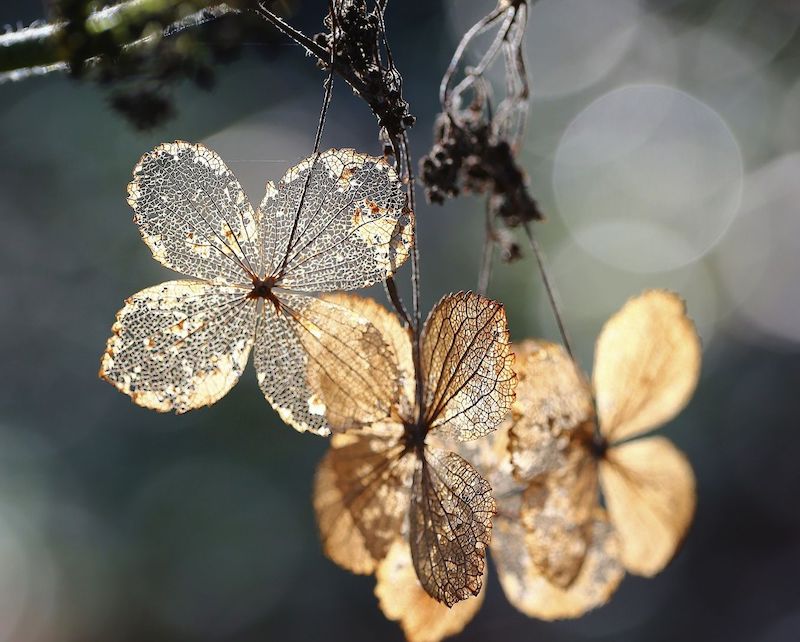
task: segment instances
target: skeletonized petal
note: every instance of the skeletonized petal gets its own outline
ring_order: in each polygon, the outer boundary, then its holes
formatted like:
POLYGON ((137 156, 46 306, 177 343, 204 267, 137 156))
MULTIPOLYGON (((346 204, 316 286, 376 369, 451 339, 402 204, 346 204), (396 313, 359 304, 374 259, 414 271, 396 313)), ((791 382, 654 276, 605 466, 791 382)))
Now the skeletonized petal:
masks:
POLYGON ((599 504, 597 464, 593 457, 579 444, 574 444, 566 455, 566 461, 561 468, 542 475, 530 483, 523 495, 520 511, 521 520, 527 532, 527 545, 532 561, 544 577, 551 583, 561 588, 567 588, 573 583, 581 570, 592 542, 595 511, 599 504))
POLYGON ((661 290, 651 290, 627 302, 605 325, 597 341, 593 377, 600 427, 609 441, 617 441, 649 431, 672 418, 684 407, 694 390, 699 376, 701 357, 700 341, 693 324, 687 316, 683 301, 673 293, 661 290))
POLYGON ((505 311, 500 303, 470 292, 462 292, 444 297, 429 314, 424 326, 421 339, 421 364, 424 387, 425 414, 431 430, 440 429, 462 440, 476 439, 494 430, 506 415, 513 401, 516 378, 512 368, 513 356, 510 351, 505 311))
POLYGON ((276 292, 279 302, 278 309, 270 302, 265 303, 259 316, 254 361, 260 386, 265 395, 284 421, 298 430, 322 434, 354 428, 387 418, 399 395, 396 359, 380 333, 369 321, 335 304, 308 296, 276 292))
POLYGON ((255 321, 255 304, 246 299, 247 289, 207 284, 193 281, 170 281, 143 290, 130 297, 119 312, 101 362, 100 375, 130 397, 138 405, 164 412, 172 410, 181 413, 191 409, 212 404, 226 394, 238 380, 246 364, 253 341, 255 321))
POLYGON ((408 257, 412 242, 412 213, 406 206, 406 198, 396 173, 384 159, 358 153, 351 149, 331 149, 315 157, 309 157, 287 172, 275 188, 270 184, 260 210, 264 225, 264 255, 267 273, 277 276, 280 286, 299 291, 325 291, 358 289, 386 279, 394 273, 408 257))
POLYGON ((397 370, 400 390, 400 415, 404 417, 412 417, 415 400, 415 381, 410 332, 402 326, 397 315, 389 311, 371 298, 342 293, 322 295, 322 299, 348 309, 356 315, 365 318, 376 327, 395 356, 398 366, 397 370))
POLYGON ((478 593, 481 588, 485 565, 485 554, 491 538, 491 520, 496 508, 490 486, 467 461, 454 453, 441 452, 429 448, 418 461, 414 474, 409 525, 409 538, 414 566, 421 584, 431 597, 449 606, 478 593))
POLYGON ((414 569, 410 549, 406 541, 400 539, 395 541, 385 558, 377 568, 375 594, 378 599, 381 610, 388 619, 399 622, 408 642, 436 642, 460 632, 473 618, 483 603, 485 592, 485 583, 487 572, 484 572, 484 586, 476 596, 471 596, 450 608, 430 597, 421 585, 414 569))
POLYGON ((518 378, 516 397, 509 420, 509 451, 515 475, 521 481, 529 480, 540 474, 563 467, 568 449, 572 441, 582 433, 591 435, 591 422, 594 413, 591 392, 588 383, 563 347, 549 342, 527 340, 513 347, 515 354, 515 368, 518 378))
POLYGON ((600 479, 610 519, 619 535, 622 561, 627 570, 638 575, 651 576, 661 571, 671 560, 685 536, 692 521, 696 504, 695 481, 691 466, 686 458, 668 439, 661 437, 650 437, 630 442, 611 448, 600 465, 600 479))
POLYGON ((442 439, 440 435, 429 435, 426 440, 426 445, 455 452, 471 463, 481 476, 489 482, 494 496, 520 496, 526 485, 519 482, 512 474, 512 467, 509 452, 509 439, 508 426, 505 422, 496 430, 482 438, 465 442, 450 438, 442 439))
POLYGON ((134 169, 134 179, 128 186, 128 202, 134 211, 134 219, 154 258, 166 266, 181 273, 220 283, 247 284, 251 282, 249 272, 259 274, 259 243, 258 226, 253 209, 237 179, 216 153, 202 145, 177 141, 160 145, 143 156, 134 169))
POLYGON ((504 593, 513 606, 528 616, 546 620, 576 618, 606 603, 617 588, 624 576, 624 571, 618 559, 618 544, 613 530, 602 511, 598 508, 593 525, 591 545, 578 575, 568 588, 563 589, 549 582, 534 563, 528 547, 524 528, 517 522, 505 519, 496 518, 492 546, 492 555, 504 593))
POLYGON ((318 467, 314 483, 313 502, 324 553, 337 564, 355 573, 364 574, 372 573, 378 564, 386 555, 392 542, 400 536, 409 506, 409 494, 414 463, 413 457, 403 457, 402 426, 394 425, 372 426, 368 431, 356 431, 333 436, 330 448, 318 467))

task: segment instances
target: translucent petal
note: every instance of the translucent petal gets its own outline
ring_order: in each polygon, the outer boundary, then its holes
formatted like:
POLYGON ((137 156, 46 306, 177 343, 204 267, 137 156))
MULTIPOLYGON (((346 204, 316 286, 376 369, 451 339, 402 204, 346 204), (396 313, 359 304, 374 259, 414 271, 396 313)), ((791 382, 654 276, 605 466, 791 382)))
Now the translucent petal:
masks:
POLYGON ((501 585, 510 603, 526 615, 545 620, 576 618, 606 603, 615 591, 624 576, 624 570, 618 560, 618 545, 613 529, 599 508, 594 521, 591 546, 578 575, 568 588, 564 589, 552 584, 540 573, 529 551, 524 528, 516 521, 497 517, 494 524, 492 547, 492 558, 496 566, 501 585))
POLYGON ((145 241, 158 261, 176 271, 210 281, 233 284, 250 284, 252 275, 260 273, 258 226, 253 210, 238 181, 217 154, 202 145, 177 141, 160 145, 142 157, 134 169, 134 179, 128 186, 128 202, 134 211, 134 218, 145 241))
POLYGON ((390 545, 400 535, 409 507, 409 495, 414 466, 414 457, 403 456, 404 446, 402 442, 403 427, 396 425, 376 425, 365 431, 355 431, 333 436, 330 448, 318 467, 315 478, 313 501, 323 547, 327 556, 341 566, 353 572, 363 574, 373 573, 378 563, 385 557, 390 545))
POLYGON ((370 157, 350 149, 332 149, 303 161, 286 173, 277 186, 268 185, 267 194, 260 208, 264 222, 264 255, 267 273, 276 276, 279 285, 292 290, 309 291, 351 290, 368 286, 393 274, 408 257, 412 242, 412 213, 406 206, 406 198, 396 173, 383 158, 370 157))
POLYGON ((505 311, 500 303, 470 292, 463 292, 444 297, 429 314, 422 332, 420 357, 424 387, 425 415, 431 430, 441 429, 463 440, 474 439, 493 431, 506 415, 513 401, 516 379, 512 369, 513 357, 510 351, 505 311))
POLYGON ((248 290, 236 287, 220 286, 193 281, 170 281, 143 290, 130 297, 119 312, 101 362, 100 375, 142 406, 164 412, 173 410, 179 413, 213 403, 226 394, 238 380, 246 364, 253 341, 255 324, 255 303, 246 298, 248 290))
POLYGON ((602 431, 609 441, 617 441, 651 430, 672 418, 684 407, 694 390, 699 376, 701 357, 700 342, 693 324, 686 315, 684 302, 676 295, 662 290, 651 290, 627 302, 605 325, 597 341, 593 377, 599 419, 602 431))
POLYGON ((397 371, 401 393, 399 403, 401 417, 412 418, 415 405, 415 381, 410 332, 402 326, 397 315, 391 312, 370 298, 350 294, 336 293, 323 295, 322 299, 346 308, 358 316, 364 317, 377 328, 394 354, 398 365, 397 371))
POLYGON ((377 568, 375 593, 378 599, 381 610, 388 619, 399 622, 408 642, 437 642, 462 631, 482 606, 485 594, 485 584, 488 567, 483 579, 484 586, 476 596, 471 596, 450 608, 430 597, 422 587, 416 575, 411 557, 410 549, 406 541, 399 539, 393 544, 385 558, 377 568))
POLYGON ((527 547, 532 560, 542 575, 551 583, 561 588, 568 588, 579 574, 592 541, 594 514, 599 503, 597 466, 594 458, 581 444, 575 444, 570 448, 563 466, 532 481, 524 493, 520 511, 521 521, 527 532, 527 547))
POLYGON ((509 420, 509 448, 515 476, 522 481, 529 480, 545 472, 565 467, 566 454, 573 439, 584 439, 591 436, 594 412, 591 391, 588 383, 566 351, 559 345, 542 341, 528 340, 512 347, 515 353, 515 368, 518 378, 516 397, 509 420))
POLYGON ((495 431, 482 438, 465 442, 450 438, 443 439, 437 434, 427 436, 426 445, 455 452, 468 461, 490 484, 494 496, 520 495, 526 486, 518 481, 512 474, 511 460, 509 454, 509 437, 507 424, 503 424, 495 431))
POLYGON ((695 482, 691 466, 685 457, 669 440, 662 437, 650 437, 629 442, 609 449, 606 459, 600 463, 600 479, 610 519, 619 535, 622 561, 627 570, 638 575, 651 576, 661 571, 673 557, 684 538, 692 521, 696 505, 695 482))
POLYGON ((481 588, 485 565, 485 553, 491 537, 491 519, 495 511, 495 505, 490 486, 467 461, 454 453, 447 453, 428 448, 423 457, 419 458, 414 474, 409 525, 409 538, 414 566, 421 584, 431 597, 450 606, 473 595, 477 595, 481 588))
POLYGON ((259 316, 254 360, 259 383, 265 395, 284 421, 299 430, 323 434, 357 427, 387 418, 399 395, 396 360, 377 328, 365 319, 335 304, 312 297, 275 291, 279 304, 279 310, 270 302, 265 303, 259 316))

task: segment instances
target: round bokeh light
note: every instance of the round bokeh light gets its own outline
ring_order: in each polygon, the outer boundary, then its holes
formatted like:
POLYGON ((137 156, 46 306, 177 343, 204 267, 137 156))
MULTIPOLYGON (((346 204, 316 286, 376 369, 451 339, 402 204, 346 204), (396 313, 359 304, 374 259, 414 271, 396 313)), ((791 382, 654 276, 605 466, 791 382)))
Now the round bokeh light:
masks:
POLYGON ((553 184, 559 213, 579 244, 601 260, 633 272, 656 272, 675 269, 698 259, 710 250, 724 233, 739 208, 743 177, 742 159, 738 143, 725 122, 714 110, 695 98, 674 88, 657 85, 633 85, 614 90, 591 103, 567 127, 558 146, 554 165, 553 184))

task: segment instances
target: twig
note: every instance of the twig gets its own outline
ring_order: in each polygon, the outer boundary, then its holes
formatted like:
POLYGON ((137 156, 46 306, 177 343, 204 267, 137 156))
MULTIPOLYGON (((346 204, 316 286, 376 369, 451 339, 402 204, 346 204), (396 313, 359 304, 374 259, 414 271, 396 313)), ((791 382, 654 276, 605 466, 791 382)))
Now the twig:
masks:
MULTIPOLYGON (((138 37, 130 34, 139 34, 153 21, 169 22, 162 35, 168 36, 192 26, 196 26, 214 18, 238 11, 218 0, 129 0, 99 10, 86 17, 85 30, 95 38, 89 40, 88 62, 103 54, 100 43, 112 37, 123 49, 142 46, 154 40, 157 36, 138 37), (122 33, 131 39, 127 41, 117 41, 122 33), (188 16, 184 13, 187 8, 196 10, 188 16)), ((0 35, 0 82, 18 80, 53 71, 68 69, 67 50, 63 45, 67 27, 67 22, 57 22, 51 24, 35 25, 0 35)))
POLYGON ((530 228, 530 224, 526 221, 523 225, 531 248, 535 256, 548 298, 552 310, 556 321, 563 344, 571 359, 575 360, 570 341, 563 320, 562 314, 554 292, 540 247, 530 228))
POLYGON ((488 288, 492 273, 495 245, 495 233, 492 218, 492 213, 487 201, 485 209, 486 213, 485 220, 485 231, 477 289, 478 293, 485 297, 488 288))
POLYGON ((322 106, 316 130, 312 155, 313 160, 306 177, 294 218, 287 247, 278 274, 278 279, 284 275, 289 259, 293 245, 294 238, 299 222, 302 209, 311 177, 319 155, 319 149, 326 119, 332 96, 333 81, 335 66, 336 46, 335 48, 337 24, 333 4, 333 0, 329 0, 329 9, 331 13, 331 31, 334 45, 330 50, 329 73, 324 83, 324 93, 322 106))
POLYGON ((384 285, 386 293, 395 310, 401 318, 406 327, 413 328, 412 322, 408 315, 408 313, 399 295, 396 284, 393 277, 389 276, 384 282, 384 285))

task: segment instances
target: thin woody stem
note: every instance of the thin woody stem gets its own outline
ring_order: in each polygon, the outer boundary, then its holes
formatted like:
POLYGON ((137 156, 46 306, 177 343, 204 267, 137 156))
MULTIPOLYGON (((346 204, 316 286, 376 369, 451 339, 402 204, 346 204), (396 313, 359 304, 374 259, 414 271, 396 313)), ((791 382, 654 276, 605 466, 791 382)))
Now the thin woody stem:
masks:
POLYGON ((269 22, 293 41, 301 46, 319 61, 325 64, 329 64, 329 53, 322 47, 316 43, 302 32, 294 28, 266 7, 264 2, 260 2, 255 11, 260 16, 269 22))
POLYGON ((440 86, 440 101, 443 107, 449 102, 450 92, 450 83, 463 57, 465 50, 473 39, 494 23, 504 12, 503 8, 498 7, 491 13, 472 26, 462 38, 443 76, 440 86))
MULTIPOLYGON (((423 417, 425 412, 421 363, 421 333, 422 329, 420 301, 419 253, 418 249, 416 212, 412 221, 413 240, 411 257, 412 277, 412 309, 414 321, 413 325, 412 358, 414 362, 416 398, 418 413, 418 418, 423 417)), ((413 169, 410 160, 410 154, 407 134, 403 132, 401 136, 400 143, 402 154, 405 159, 409 190, 409 206, 412 212, 415 212, 415 189, 413 169)))
POLYGON ((396 284, 393 277, 389 276, 384 282, 386 293, 395 310, 401 318, 404 324, 408 327, 413 327, 413 325, 406 309, 399 295, 396 284))
POLYGON ((481 264, 479 275, 477 288, 478 294, 485 296, 491 279, 495 247, 494 232, 491 218, 491 214, 487 201, 486 212, 485 237, 482 251, 481 264))
POLYGON ((525 222, 524 227, 530 246, 535 256, 538 266, 553 313, 565 348, 571 359, 575 360, 570 341, 563 321, 563 317, 553 289, 544 258, 538 243, 530 228, 530 224, 525 222))
POLYGON ((333 4, 333 0, 329 0, 329 9, 331 13, 331 28, 333 44, 330 54, 329 74, 324 83, 324 93, 322 106, 315 135, 312 157, 312 164, 305 179, 304 185, 292 227, 284 256, 277 274, 279 280, 284 274, 288 264, 295 235, 299 221, 307 190, 319 153, 319 149, 326 119, 332 96, 333 80, 335 69, 336 34, 337 24, 333 4))

